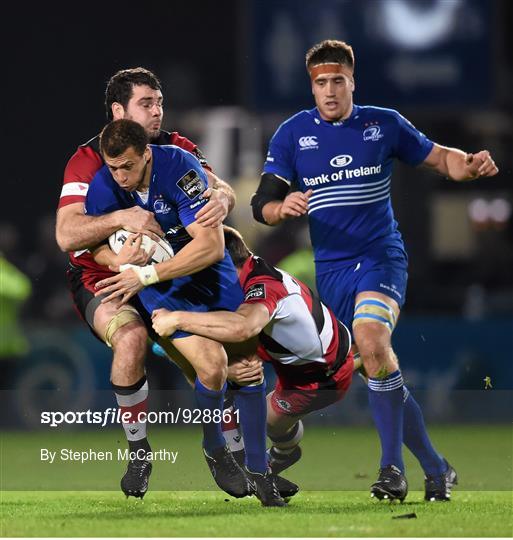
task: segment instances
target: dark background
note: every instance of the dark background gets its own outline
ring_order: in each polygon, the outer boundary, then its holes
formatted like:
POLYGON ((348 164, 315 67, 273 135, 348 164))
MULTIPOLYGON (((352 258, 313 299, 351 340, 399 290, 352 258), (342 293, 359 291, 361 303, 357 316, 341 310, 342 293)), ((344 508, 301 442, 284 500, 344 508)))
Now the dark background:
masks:
MULTIPOLYGON (((440 371, 455 358, 466 376, 464 388, 482 387, 482 370, 491 367, 487 357, 490 343, 499 361, 495 368, 506 388, 511 386, 513 222, 511 218, 513 165, 513 42, 513 4, 505 0, 454 0, 457 12, 453 29, 436 46, 410 50, 387 41, 380 10, 388 0, 328 0, 306 3, 289 0, 225 0, 200 2, 72 4, 63 8, 47 3, 31 6, 11 2, 3 19, 3 121, 4 145, 0 229, 0 251, 32 280, 32 294, 20 314, 30 340, 35 328, 50 332, 64 332, 95 358, 110 354, 92 339, 74 314, 64 281, 66 258, 54 244, 53 227, 64 167, 77 146, 98 133, 105 121, 103 94, 107 80, 119 69, 141 65, 154 71, 162 80, 166 107, 164 128, 179 131, 201 145, 216 170, 235 187, 238 194, 238 209, 230 219, 244 232, 254 250, 274 262, 306 245, 303 223, 293 222, 274 230, 255 225, 249 216, 249 195, 256 188, 267 142, 279 123, 299 109, 313 107, 303 63, 305 50, 317 41, 330 37, 349 40, 357 56, 355 103, 397 108, 433 140, 471 152, 486 148, 491 151, 501 171, 497 177, 459 186, 425 171, 397 165, 394 176, 394 206, 410 256, 410 281, 403 319, 404 339, 397 333, 399 349, 423 329, 450 316, 443 335, 433 326, 433 347, 419 356, 418 362, 430 362, 445 342, 456 336, 482 335, 480 350, 477 343, 453 352, 450 359, 437 359, 440 371), (221 106, 221 112, 247 117, 256 134, 256 165, 244 169, 237 157, 245 148, 241 128, 232 128, 228 161, 210 156, 202 122, 221 106), (480 221, 469 217, 468 208, 477 199, 487 207, 497 198, 506 209, 506 218, 496 220, 492 214, 480 221), (412 88, 399 83, 409 70, 419 69, 418 78, 429 78, 430 62, 448 61, 435 69, 429 83, 412 88), (452 66, 460 71, 451 87, 440 83, 452 66), (280 91, 278 75, 285 70, 291 74, 280 91), (463 236, 454 233, 463 222, 463 236)), ((403 1, 422 21, 444 1, 403 1)), ((97 378, 105 385, 109 363, 104 363, 97 378)))

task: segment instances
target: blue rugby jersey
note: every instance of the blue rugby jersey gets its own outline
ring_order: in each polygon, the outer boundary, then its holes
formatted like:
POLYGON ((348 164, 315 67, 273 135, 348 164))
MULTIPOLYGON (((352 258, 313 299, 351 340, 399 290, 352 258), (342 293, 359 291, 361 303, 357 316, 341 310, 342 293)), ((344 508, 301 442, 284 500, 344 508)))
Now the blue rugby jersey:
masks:
MULTIPOLYGON (((176 253, 192 239, 184 228, 195 221, 194 214, 209 201, 201 196, 208 186, 206 174, 198 160, 190 153, 174 145, 161 146, 151 145, 153 160, 147 201, 143 201, 137 193, 124 191, 114 180, 107 166, 103 166, 96 174, 89 187, 85 206, 87 215, 100 215, 137 205, 154 213, 156 219, 176 253)), ((167 281, 142 289, 139 294, 145 307, 149 312, 158 307, 197 310, 222 309, 235 310, 242 301, 243 297, 236 270, 226 249, 224 259, 197 273, 167 281), (179 306, 166 302, 173 297, 184 304, 179 306)))
POLYGON ((264 168, 264 173, 273 173, 296 185, 303 192, 312 189, 308 212, 311 239, 318 274, 331 269, 336 261, 347 263, 376 248, 385 247, 404 248, 391 205, 390 193, 393 159, 397 158, 406 163, 415 166, 423 162, 433 147, 433 143, 395 110, 369 106, 354 105, 351 116, 343 121, 332 123, 322 120, 316 108, 299 112, 281 125, 271 140, 264 168))

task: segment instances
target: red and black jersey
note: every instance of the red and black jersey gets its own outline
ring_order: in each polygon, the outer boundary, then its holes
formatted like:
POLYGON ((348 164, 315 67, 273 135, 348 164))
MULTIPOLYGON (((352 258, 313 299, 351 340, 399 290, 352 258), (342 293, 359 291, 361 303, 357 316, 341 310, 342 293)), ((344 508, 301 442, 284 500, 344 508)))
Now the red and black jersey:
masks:
POLYGON ((282 374, 290 380, 296 374, 303 381, 309 377, 320 380, 338 370, 343 364, 350 350, 351 340, 349 331, 336 318, 333 312, 319 300, 317 296, 303 283, 287 273, 269 265, 261 258, 252 256, 245 263, 239 276, 245 295, 244 304, 262 303, 267 309, 270 316, 270 321, 259 335, 259 356, 273 363, 278 375, 282 374))
MULTIPOLYGON (((58 206, 60 208, 75 203, 85 203, 87 193, 89 185, 96 173, 104 164, 99 147, 99 134, 84 144, 80 146, 68 162, 64 174, 63 185, 58 206)), ((83 268, 85 272, 84 279, 88 278, 92 283, 112 274, 111 270, 95 263, 91 254, 86 250, 69 254, 70 260, 74 266, 83 268)), ((159 136, 151 141, 152 144, 161 145, 175 145, 194 154, 204 168, 211 171, 211 169, 203 155, 196 145, 191 141, 175 132, 171 133, 161 130, 159 136)))

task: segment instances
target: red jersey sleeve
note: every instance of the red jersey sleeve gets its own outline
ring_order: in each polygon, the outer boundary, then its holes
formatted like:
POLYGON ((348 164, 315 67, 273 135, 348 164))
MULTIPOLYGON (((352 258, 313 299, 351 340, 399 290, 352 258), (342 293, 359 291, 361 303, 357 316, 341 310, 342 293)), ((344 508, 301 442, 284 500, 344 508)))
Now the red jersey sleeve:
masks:
POLYGON ((78 149, 68 162, 64 174, 64 178, 58 208, 74 203, 84 203, 90 183, 95 174, 103 165, 103 161, 98 153, 88 146, 78 147, 78 149))
POLYGON ((288 296, 288 292, 282 282, 270 276, 260 275, 248 280, 244 287, 244 303, 251 304, 260 303, 264 305, 267 309, 271 318, 272 318, 277 308, 277 305, 280 300, 288 296))
POLYGON ((181 136, 176 132, 172 132, 170 138, 170 144, 177 146, 193 154, 197 158, 200 163, 202 167, 212 172, 212 169, 208 163, 205 157, 196 144, 191 141, 185 137, 181 136))

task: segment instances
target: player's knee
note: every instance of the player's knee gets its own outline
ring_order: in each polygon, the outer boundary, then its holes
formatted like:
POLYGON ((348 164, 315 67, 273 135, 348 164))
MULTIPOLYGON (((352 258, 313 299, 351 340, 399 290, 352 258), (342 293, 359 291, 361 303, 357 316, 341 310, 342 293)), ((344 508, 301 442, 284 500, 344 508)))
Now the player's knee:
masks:
POLYGON ((197 370, 197 375, 203 385, 212 390, 220 390, 223 386, 226 380, 227 374, 227 363, 226 354, 221 354, 212 355, 206 358, 202 365, 197 370))
POLYGON ((146 329, 140 321, 135 321, 117 329, 113 335, 111 341, 115 357, 122 357, 133 362, 140 362, 144 360, 147 344, 148 335, 146 329))
POLYGON ((393 366, 395 357, 391 348, 390 344, 374 338, 370 336, 365 336, 356 341, 362 362, 369 377, 383 377, 395 367, 393 366))

